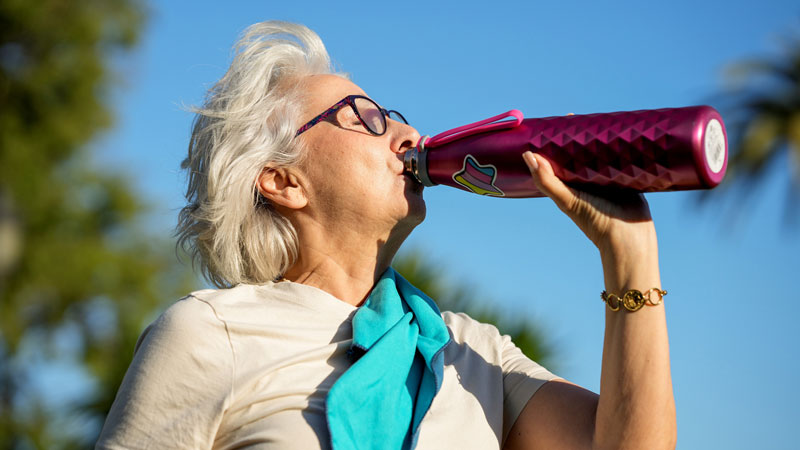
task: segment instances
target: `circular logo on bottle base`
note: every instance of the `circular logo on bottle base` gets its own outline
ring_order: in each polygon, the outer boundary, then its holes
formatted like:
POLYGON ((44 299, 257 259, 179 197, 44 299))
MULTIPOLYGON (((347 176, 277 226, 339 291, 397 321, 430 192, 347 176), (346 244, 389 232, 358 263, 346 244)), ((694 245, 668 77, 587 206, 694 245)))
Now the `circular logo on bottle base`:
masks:
POLYGON ((710 170, 715 174, 720 172, 723 166, 725 159, 725 136, 720 122, 716 119, 712 119, 708 123, 705 130, 704 139, 704 147, 706 162, 710 170))

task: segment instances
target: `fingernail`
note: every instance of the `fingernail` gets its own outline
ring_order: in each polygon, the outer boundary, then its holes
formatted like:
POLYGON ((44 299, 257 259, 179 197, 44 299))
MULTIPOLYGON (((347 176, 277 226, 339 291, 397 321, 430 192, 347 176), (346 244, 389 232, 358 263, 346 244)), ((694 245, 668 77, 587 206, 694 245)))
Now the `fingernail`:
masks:
POLYGON ((539 164, 537 160, 533 154, 529 151, 525 152, 526 160, 527 158, 529 167, 534 171, 538 171, 539 167, 539 164))

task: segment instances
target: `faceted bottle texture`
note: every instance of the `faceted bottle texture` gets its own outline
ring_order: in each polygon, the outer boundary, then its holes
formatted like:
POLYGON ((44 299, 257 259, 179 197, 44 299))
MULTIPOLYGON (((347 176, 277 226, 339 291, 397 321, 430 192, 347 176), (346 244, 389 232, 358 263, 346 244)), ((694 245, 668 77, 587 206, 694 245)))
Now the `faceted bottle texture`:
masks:
POLYGON ((572 186, 593 185, 630 189, 642 192, 706 189, 716 186, 723 179, 727 165, 727 138, 722 118, 716 110, 708 106, 690 107, 525 119, 502 129, 483 132, 478 128, 443 139, 432 138, 405 154, 406 170, 427 186, 446 185, 478 194, 496 197, 538 197, 542 195, 536 188, 521 155, 528 150, 541 154, 550 161, 557 176, 572 186))

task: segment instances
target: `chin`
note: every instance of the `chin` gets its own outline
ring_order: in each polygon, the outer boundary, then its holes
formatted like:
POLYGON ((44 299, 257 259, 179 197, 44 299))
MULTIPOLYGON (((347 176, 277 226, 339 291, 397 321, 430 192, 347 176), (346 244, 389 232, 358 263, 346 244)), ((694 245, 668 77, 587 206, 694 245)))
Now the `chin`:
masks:
POLYGON ((406 209, 394 225, 390 233, 390 237, 387 241, 396 252, 405 240, 418 225, 422 223, 426 216, 426 205, 421 193, 407 195, 406 209))
POLYGON ((423 222, 426 216, 426 204, 421 191, 417 194, 407 195, 408 205, 408 213, 406 216, 407 220, 415 226, 423 222))

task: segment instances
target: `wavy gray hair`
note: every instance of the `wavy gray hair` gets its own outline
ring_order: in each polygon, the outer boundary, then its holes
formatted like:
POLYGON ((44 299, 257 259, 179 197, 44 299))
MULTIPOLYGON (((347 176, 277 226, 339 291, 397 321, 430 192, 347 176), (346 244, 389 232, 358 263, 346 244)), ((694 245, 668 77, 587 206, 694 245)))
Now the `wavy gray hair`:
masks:
POLYGON ((291 223, 258 195, 256 184, 258 175, 265 166, 290 166, 298 163, 304 150, 295 137, 299 124, 303 77, 316 74, 333 73, 329 57, 322 41, 314 32, 302 25, 271 21, 252 25, 246 29, 234 48, 234 58, 228 71, 208 92, 203 106, 190 109, 196 112, 187 157, 180 166, 188 172, 187 205, 180 210, 177 229, 178 245, 191 255, 193 266, 199 265, 204 276, 217 287, 228 287, 241 283, 263 283, 280 277, 295 260, 298 252, 297 235, 291 223))

